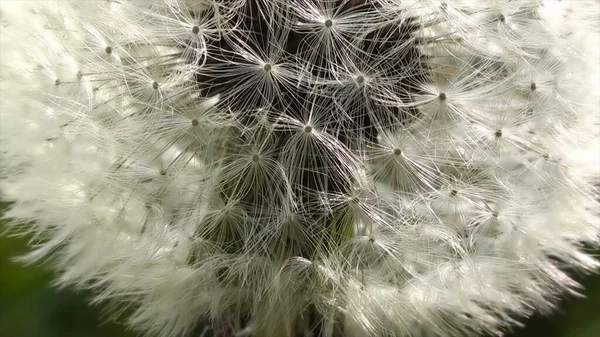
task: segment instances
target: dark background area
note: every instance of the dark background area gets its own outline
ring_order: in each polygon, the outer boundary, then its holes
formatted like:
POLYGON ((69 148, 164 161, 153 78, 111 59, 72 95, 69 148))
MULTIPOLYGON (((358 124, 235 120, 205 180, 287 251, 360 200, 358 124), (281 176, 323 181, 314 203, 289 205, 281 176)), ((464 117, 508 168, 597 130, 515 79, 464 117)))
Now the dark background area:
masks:
MULTIPOLYGON (((88 306, 88 301, 93 296, 90 292, 75 292, 69 289, 60 290, 52 287, 53 272, 45 265, 25 265, 11 261, 10 258, 27 252, 27 240, 23 238, 10 238, 0 235, 0 337, 134 337, 139 335, 133 331, 127 330, 123 324, 108 322, 102 314, 102 306, 88 306)), ((549 317, 534 317, 524 321, 526 326, 507 333, 504 337, 600 337, 600 275, 576 277, 586 287, 582 292, 587 298, 566 297, 561 304, 558 311, 549 317)))

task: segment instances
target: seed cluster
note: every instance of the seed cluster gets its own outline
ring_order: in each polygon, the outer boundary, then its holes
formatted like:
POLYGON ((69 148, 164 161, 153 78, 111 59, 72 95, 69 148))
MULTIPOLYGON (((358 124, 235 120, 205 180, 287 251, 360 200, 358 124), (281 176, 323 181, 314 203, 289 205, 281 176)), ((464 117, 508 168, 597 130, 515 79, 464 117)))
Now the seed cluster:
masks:
MULTIPOLYGON (((378 1, 346 1, 338 0, 321 2, 329 10, 321 16, 299 13, 289 8, 299 4, 275 3, 269 6, 259 1, 246 1, 230 19, 230 26, 236 28, 219 40, 212 40, 207 44, 205 56, 199 61, 202 65, 196 79, 202 96, 220 95, 219 108, 235 117, 246 133, 255 133, 265 118, 273 129, 250 141, 270 144, 269 156, 274 160, 288 161, 287 166, 295 172, 296 180, 291 182, 295 212, 314 221, 321 221, 327 217, 327 206, 316 202, 328 193, 350 193, 356 162, 348 159, 358 152, 376 144, 379 131, 396 129, 407 125, 417 112, 410 104, 412 95, 420 91, 419 84, 427 79, 427 69, 419 48, 420 41, 416 33, 419 27, 412 17, 404 16, 381 18, 379 13, 384 10, 378 1), (384 91, 399 98, 404 106, 377 102, 376 95, 384 91), (351 20, 358 20, 359 24, 350 30, 351 20), (289 152, 299 153, 290 159, 289 152), (374 20, 359 19, 361 17, 378 19, 374 20), (300 129, 305 135, 298 135, 300 129)), ((240 192, 234 188, 225 198, 229 198, 240 192)), ((253 161, 258 162, 259 154, 253 154, 253 161)), ((274 200, 266 203, 270 207, 278 202, 274 200)), ((302 256, 311 256, 309 252, 298 252, 302 256)), ((395 149, 394 154, 399 155, 401 150, 395 149)), ((264 194, 253 197, 264 199, 264 194)), ((195 25, 192 32, 197 33, 198 29, 195 25)), ((255 209, 248 210, 258 216, 255 209)))

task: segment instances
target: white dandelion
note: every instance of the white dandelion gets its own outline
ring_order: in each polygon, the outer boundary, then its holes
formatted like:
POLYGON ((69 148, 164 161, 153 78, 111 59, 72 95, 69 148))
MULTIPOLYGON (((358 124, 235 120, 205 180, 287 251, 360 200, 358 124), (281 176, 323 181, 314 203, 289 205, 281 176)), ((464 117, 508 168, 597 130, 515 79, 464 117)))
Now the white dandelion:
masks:
POLYGON ((57 285, 95 290, 95 302, 109 303, 115 317, 134 307, 128 324, 152 337, 195 336, 205 326, 232 336, 279 337, 474 336, 496 334, 510 329, 530 314, 554 310, 562 293, 577 292, 579 286, 563 269, 564 265, 589 273, 600 265, 585 249, 599 244, 600 224, 596 187, 600 179, 600 5, 596 0, 159 0, 74 0, 10 1, 0 2, 0 197, 10 203, 8 233, 30 236, 32 250, 20 259, 26 262, 49 260, 58 273, 57 285))

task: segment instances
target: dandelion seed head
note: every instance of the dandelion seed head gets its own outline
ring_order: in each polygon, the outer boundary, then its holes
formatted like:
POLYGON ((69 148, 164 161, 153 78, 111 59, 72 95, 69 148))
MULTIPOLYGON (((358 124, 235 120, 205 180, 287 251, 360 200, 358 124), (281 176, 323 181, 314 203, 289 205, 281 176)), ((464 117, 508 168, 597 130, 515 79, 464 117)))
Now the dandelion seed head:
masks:
POLYGON ((95 290, 97 302, 112 302, 135 308, 127 322, 144 332, 162 337, 189 336, 199 324, 209 324, 215 332, 235 331, 259 337, 406 336, 477 336, 504 331, 535 310, 545 312, 555 309, 558 296, 579 287, 560 267, 566 265, 591 273, 600 265, 580 247, 598 244, 600 229, 597 208, 600 106, 598 2, 590 0, 565 1, 543 0, 451 1, 429 0, 254 0, 72 1, 1 2, 0 88, 4 95, 0 107, 0 197, 13 203, 6 216, 14 233, 32 235, 36 244, 22 260, 29 262, 51 257, 59 274, 57 284, 95 290))

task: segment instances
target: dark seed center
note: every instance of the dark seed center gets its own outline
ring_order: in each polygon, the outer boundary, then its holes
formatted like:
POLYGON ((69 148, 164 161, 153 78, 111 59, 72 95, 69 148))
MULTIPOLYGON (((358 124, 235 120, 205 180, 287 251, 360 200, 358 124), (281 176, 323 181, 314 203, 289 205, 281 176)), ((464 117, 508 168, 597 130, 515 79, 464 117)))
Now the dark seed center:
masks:
POLYGON ((360 85, 362 85, 364 83, 365 79, 363 75, 359 75, 358 77, 357 75, 356 82, 360 85))

